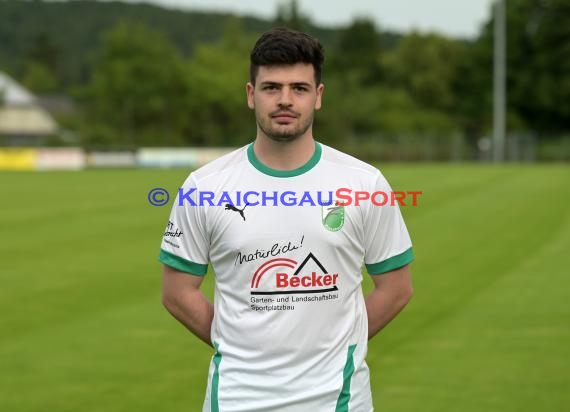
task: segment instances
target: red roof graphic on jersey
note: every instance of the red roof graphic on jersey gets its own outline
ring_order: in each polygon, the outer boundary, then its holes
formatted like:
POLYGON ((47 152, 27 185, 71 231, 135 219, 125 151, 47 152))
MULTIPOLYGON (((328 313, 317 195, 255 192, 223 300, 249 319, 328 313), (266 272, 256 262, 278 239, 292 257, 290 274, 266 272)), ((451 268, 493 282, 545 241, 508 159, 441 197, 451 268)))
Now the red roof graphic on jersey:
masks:
POLYGON ((277 259, 272 259, 266 262, 259 267, 254 274, 251 284, 252 289, 259 287, 259 284, 262 277, 268 270, 278 267, 282 267, 295 268, 297 262, 291 259, 283 258, 275 258, 277 259))
POLYGON ((319 293, 337 291, 338 273, 330 274, 313 254, 310 252, 300 265, 294 260, 286 258, 276 258, 263 263, 254 273, 251 283, 252 295, 300 294, 311 293, 319 293), (268 271, 272 277, 269 281, 264 281, 264 287, 260 288, 265 290, 259 291, 261 280, 268 271), (302 271, 311 262, 318 268, 309 272, 302 271))

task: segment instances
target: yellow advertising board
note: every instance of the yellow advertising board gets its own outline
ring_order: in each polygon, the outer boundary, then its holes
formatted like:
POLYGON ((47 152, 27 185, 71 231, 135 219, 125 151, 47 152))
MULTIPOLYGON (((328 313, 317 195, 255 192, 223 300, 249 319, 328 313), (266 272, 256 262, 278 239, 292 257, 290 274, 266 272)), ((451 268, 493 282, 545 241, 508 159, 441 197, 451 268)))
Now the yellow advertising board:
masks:
POLYGON ((37 149, 23 148, 2 148, 0 151, 0 170, 35 170, 37 161, 38 151, 37 149))

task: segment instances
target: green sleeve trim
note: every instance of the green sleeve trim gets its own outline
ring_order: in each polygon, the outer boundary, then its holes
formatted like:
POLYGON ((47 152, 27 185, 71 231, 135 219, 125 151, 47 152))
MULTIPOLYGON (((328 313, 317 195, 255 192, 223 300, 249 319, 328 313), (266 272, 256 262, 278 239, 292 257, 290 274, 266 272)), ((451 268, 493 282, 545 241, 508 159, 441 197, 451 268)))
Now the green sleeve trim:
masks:
POLYGON ((402 267, 412 262, 414 259, 413 251, 411 247, 400 254, 396 255, 381 262, 372 264, 366 264, 367 271, 371 275, 377 275, 385 273, 402 267))
POLYGON ((158 260, 164 264, 180 271, 189 273, 195 275, 200 276, 204 276, 207 272, 208 264, 199 264, 182 258, 178 256, 166 251, 161 248, 158 260))

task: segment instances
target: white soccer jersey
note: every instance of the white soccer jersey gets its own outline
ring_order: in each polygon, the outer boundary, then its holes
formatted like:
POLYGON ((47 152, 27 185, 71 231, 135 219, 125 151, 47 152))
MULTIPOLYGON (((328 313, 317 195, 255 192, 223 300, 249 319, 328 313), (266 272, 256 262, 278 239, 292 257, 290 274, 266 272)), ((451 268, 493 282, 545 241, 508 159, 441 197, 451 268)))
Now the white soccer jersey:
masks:
POLYGON ((368 412, 373 410, 368 369, 365 360, 367 349, 367 316, 361 285, 361 269, 364 263, 370 273, 376 275, 404 266, 413 260, 411 242, 398 206, 376 206, 369 202, 340 206, 334 202, 338 188, 360 191, 390 193, 391 189, 382 174, 372 166, 317 142, 313 157, 301 168, 290 171, 272 170, 258 161, 251 144, 218 159, 192 173, 184 183, 173 207, 161 247, 160 261, 178 270, 201 276, 205 275, 210 263, 215 275, 214 317, 210 336, 216 349, 211 363, 207 392, 203 408, 204 412, 331 412, 335 411, 368 412))

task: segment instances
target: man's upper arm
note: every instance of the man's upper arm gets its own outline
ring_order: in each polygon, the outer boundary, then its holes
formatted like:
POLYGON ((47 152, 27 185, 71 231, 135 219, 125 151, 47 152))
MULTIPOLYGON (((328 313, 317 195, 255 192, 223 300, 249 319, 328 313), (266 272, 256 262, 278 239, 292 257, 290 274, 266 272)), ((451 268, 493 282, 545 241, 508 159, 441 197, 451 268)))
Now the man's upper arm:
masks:
POLYGON ((163 266, 163 296, 174 294, 188 290, 195 290, 199 289, 205 276, 200 275, 196 275, 189 273, 180 271, 165 264, 163 266))
POLYGON ((411 295, 413 291, 412 280, 410 265, 408 264, 404 266, 381 274, 370 274, 376 288, 390 288, 399 290, 407 294, 411 295))

